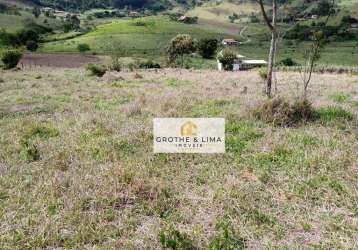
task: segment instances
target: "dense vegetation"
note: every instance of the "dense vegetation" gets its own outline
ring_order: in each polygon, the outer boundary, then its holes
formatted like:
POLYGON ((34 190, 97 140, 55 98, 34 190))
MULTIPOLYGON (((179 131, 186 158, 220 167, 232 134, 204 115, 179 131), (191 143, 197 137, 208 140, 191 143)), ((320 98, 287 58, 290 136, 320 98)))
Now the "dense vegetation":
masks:
POLYGON ((167 0, 108 0, 100 0, 102 1, 94 0, 78 1, 74 0, 70 1, 66 0, 30 0, 34 3, 43 6, 47 6, 61 9, 66 10, 85 10, 95 8, 106 8, 108 7, 123 8, 126 6, 134 9, 147 8, 155 10, 163 10, 171 6, 171 3, 167 0))

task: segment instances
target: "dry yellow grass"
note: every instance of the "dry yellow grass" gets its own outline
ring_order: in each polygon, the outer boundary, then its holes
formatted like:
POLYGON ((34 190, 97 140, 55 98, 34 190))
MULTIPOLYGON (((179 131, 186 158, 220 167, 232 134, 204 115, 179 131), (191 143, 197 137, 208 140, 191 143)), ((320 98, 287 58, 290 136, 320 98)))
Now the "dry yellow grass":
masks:
MULTIPOLYGON (((249 108, 265 98, 262 94, 262 82, 256 72, 227 73, 206 70, 196 71, 173 69, 134 72, 110 73, 102 78, 89 77, 83 70, 43 68, 39 71, 27 71, 1 72, 0 95, 0 245, 2 249, 47 248, 110 249, 159 249, 171 238, 181 247, 218 249, 223 244, 251 249, 303 248, 336 249, 356 249, 358 240, 357 195, 358 129, 357 125, 358 105, 358 77, 346 75, 314 75, 310 95, 313 105, 320 110, 321 117, 317 121, 294 128, 271 127, 246 115, 249 108), (223 155, 169 155, 152 153, 152 121, 153 117, 225 117, 227 121, 227 153, 223 155), (340 107, 345 111, 332 112, 329 106, 340 107), (241 92, 247 86, 247 94, 241 92), (135 77, 139 73, 143 78, 135 77)), ((299 75, 295 73, 277 73, 279 95, 289 97, 295 95, 299 75)))

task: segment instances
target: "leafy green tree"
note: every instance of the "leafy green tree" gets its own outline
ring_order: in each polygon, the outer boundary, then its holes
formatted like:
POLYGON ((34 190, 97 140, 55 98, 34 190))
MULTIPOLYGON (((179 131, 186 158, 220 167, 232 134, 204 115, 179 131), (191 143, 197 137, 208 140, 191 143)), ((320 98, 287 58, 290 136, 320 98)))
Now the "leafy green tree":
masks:
POLYGON ((41 10, 37 7, 36 7, 32 9, 32 13, 36 19, 37 18, 41 15, 41 10))
POLYGON ((179 57, 181 62, 181 67, 183 67, 184 63, 184 56, 188 54, 194 53, 196 50, 195 42, 193 38, 189 35, 185 34, 179 34, 171 40, 169 46, 167 50, 169 58, 169 63, 174 63, 179 57))
POLYGON ((220 63, 222 63, 224 70, 233 70, 233 65, 237 57, 235 51, 229 48, 226 48, 220 52, 217 59, 218 59, 220 63))
POLYGON ((215 39, 204 38, 204 39, 199 40, 198 45, 198 51, 200 55, 204 58, 208 59, 213 58, 213 57, 215 54, 218 47, 218 41, 215 39))
POLYGON ((65 22, 63 26, 64 30, 64 32, 68 32, 72 30, 76 30, 80 29, 80 26, 81 22, 79 18, 75 15, 68 15, 66 18, 65 22))
POLYGON ((27 50, 32 51, 36 51, 38 49, 38 45, 37 41, 30 40, 26 42, 26 46, 27 50))

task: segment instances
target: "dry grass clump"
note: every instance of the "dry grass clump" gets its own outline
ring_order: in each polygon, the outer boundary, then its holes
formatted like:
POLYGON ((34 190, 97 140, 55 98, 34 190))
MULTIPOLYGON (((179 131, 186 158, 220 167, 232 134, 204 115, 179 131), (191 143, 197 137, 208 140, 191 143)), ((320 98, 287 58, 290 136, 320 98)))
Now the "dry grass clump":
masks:
POLYGON ((297 99, 291 102, 281 97, 278 97, 265 101, 261 104, 260 104, 252 111, 255 118, 277 126, 289 127, 298 125, 300 123, 309 121, 315 119, 315 113, 311 103, 307 100, 297 99))

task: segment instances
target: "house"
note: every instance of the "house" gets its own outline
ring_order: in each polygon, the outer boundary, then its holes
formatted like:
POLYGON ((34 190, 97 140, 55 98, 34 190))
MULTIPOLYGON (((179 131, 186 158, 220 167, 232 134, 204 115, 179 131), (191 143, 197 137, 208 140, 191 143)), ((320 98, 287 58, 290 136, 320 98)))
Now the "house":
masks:
POLYGON ((128 15, 130 17, 135 18, 140 17, 140 13, 135 11, 130 11, 128 15))
POLYGON ((69 14, 67 12, 58 10, 56 10, 55 9, 54 14, 56 17, 60 17, 61 18, 62 17, 63 18, 67 16, 69 14))
POLYGON ((311 19, 318 19, 318 15, 311 15, 311 19))
POLYGON ((353 23, 350 25, 350 29, 353 30, 358 30, 358 23, 353 23))
POLYGON ((236 40, 231 38, 227 38, 222 40, 222 45, 232 46, 237 45, 240 43, 236 40))
POLYGON ((176 20, 180 22, 185 22, 187 20, 187 16, 183 16, 185 15, 181 16, 176 20))
POLYGON ((43 7, 45 8, 41 8, 41 11, 44 13, 48 12, 52 12, 55 10, 53 8, 47 7, 43 7))
MULTIPOLYGON (((260 67, 268 64, 267 63, 265 60, 251 60, 245 59, 246 57, 242 55, 238 54, 237 53, 233 66, 233 71, 237 71, 249 69, 256 67, 260 67)), ((219 71, 223 71, 224 69, 222 64, 218 59, 217 61, 218 65, 218 69, 219 71)))

